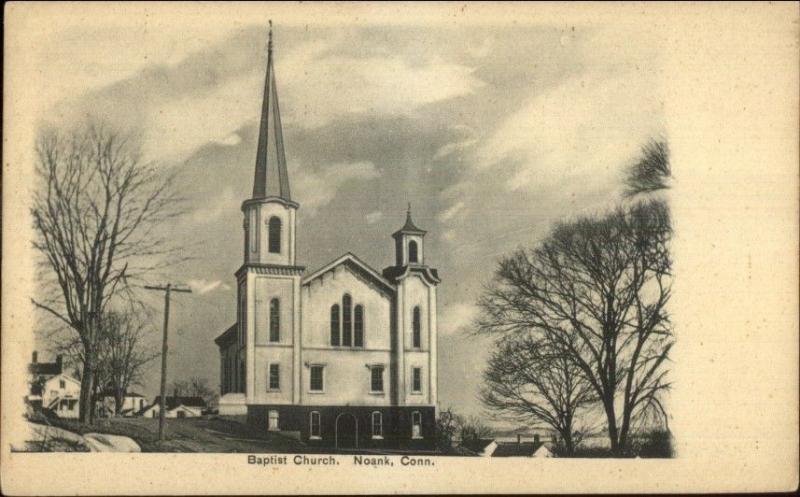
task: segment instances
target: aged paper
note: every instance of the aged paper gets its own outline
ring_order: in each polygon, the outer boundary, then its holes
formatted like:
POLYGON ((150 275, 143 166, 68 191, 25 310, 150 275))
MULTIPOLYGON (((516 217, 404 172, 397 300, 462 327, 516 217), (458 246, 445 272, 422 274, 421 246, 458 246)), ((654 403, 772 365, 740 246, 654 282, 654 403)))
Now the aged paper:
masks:
MULTIPOLYGON (((798 484, 798 5, 757 3, 697 4, 325 3, 89 3, 6 4, 4 88, 1 484, 5 495, 25 495, 709 492, 792 491, 798 484), (634 208, 641 197, 667 208, 671 221, 667 270, 657 263, 648 287, 637 294, 650 306, 665 304, 654 330, 665 340, 648 350, 666 357, 652 377, 632 376, 657 403, 638 420, 618 449, 609 442, 608 416, 597 396, 606 391, 576 358, 561 372, 586 381, 587 395, 574 449, 547 423, 511 421, 484 395, 490 364, 503 365, 492 336, 475 332, 509 324, 488 319, 488 289, 501 259, 520 247, 541 247, 557 225, 634 208), (44 294, 60 289, 40 249, 43 233, 75 233, 64 225, 93 217, 89 203, 53 214, 45 228, 33 219, 41 192, 42 134, 61 131, 71 155, 68 136, 89 118, 129 135, 156 186, 173 171, 181 216, 154 216, 154 227, 114 270, 143 304, 142 350, 150 354, 122 398, 102 397, 94 425, 79 426, 81 367, 63 341, 82 347, 44 294), (627 196, 638 154, 656 153, 668 150, 668 181, 627 196), (163 304, 168 282, 171 308, 166 388, 160 388, 163 304), (464 429, 441 446, 441 421, 450 408, 482 443, 470 444, 464 429), (651 457, 647 435, 670 432, 673 457, 651 457), (163 239, 178 257, 158 266, 148 241, 163 239), (166 411, 166 441, 157 441, 160 408, 166 411)), ((553 319, 528 323, 538 351, 566 351, 571 343, 555 340, 553 319)), ((616 328, 646 329, 633 303, 616 328)))

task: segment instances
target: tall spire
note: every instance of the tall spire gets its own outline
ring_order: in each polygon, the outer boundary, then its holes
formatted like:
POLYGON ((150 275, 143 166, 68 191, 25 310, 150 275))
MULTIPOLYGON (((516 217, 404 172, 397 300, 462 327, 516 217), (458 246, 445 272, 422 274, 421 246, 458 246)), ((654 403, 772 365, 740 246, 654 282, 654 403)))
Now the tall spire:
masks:
POLYGON ((286 200, 291 200, 288 176, 286 164, 274 68, 273 63, 272 23, 270 19, 267 52, 267 65, 259 133, 253 192, 253 198, 262 198, 272 196, 280 197, 286 200))

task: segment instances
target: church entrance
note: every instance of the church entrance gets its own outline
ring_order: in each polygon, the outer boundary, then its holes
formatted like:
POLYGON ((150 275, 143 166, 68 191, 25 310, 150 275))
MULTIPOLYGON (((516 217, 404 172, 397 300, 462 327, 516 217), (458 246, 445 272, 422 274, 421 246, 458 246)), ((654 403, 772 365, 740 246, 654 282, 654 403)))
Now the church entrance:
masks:
POLYGON ((335 440, 336 448, 358 448, 358 425, 356 417, 350 413, 341 413, 336 417, 335 432, 335 440))

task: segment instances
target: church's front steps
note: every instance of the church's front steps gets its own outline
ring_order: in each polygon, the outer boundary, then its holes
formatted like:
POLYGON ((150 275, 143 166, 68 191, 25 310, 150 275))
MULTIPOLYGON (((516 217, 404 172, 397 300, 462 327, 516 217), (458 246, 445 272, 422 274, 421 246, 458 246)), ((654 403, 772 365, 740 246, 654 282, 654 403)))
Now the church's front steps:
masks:
POLYGON ((372 406, 322 406, 270 405, 247 405, 248 424, 268 431, 270 410, 278 413, 278 431, 299 433, 300 440, 312 447, 351 449, 400 449, 430 451, 435 449, 435 408, 431 406, 376 407, 372 406), (320 415, 320 438, 310 438, 310 414, 317 411, 320 415), (372 416, 373 412, 380 412, 382 416, 382 438, 373 437, 372 428, 372 416), (421 422, 419 437, 412 437, 412 414, 415 410, 421 414, 421 422))

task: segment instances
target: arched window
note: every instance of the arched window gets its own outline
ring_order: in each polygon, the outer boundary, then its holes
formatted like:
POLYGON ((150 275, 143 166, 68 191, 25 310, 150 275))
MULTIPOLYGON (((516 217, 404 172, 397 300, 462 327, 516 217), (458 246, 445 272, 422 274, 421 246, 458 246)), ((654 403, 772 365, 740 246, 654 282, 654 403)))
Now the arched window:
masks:
POLYGON ((269 219, 268 228, 268 251, 271 253, 281 253, 281 228, 282 224, 280 218, 274 216, 269 219))
POLYGON ((417 348, 421 348, 421 324, 420 307, 416 305, 413 310, 412 326, 413 328, 413 347, 417 348))
POLYGON ((316 411, 312 411, 310 414, 310 438, 321 438, 321 420, 320 413, 316 411))
POLYGON ((417 439, 422 437, 421 429, 422 419, 422 414, 418 411, 412 411, 412 438, 417 439))
POLYGON ((270 302, 269 327, 269 342, 280 342, 280 304, 278 298, 273 298, 270 302))
POLYGON ((342 301, 343 326, 342 335, 342 346, 352 346, 352 300, 349 294, 344 294, 342 301))
POLYGON ((412 263, 417 263, 418 261, 418 249, 417 242, 412 240, 413 241, 409 241, 408 247, 409 253, 409 262, 412 263))
POLYGON ((340 346, 340 308, 339 304, 335 304, 331 306, 330 325, 330 342, 332 346, 340 346))
POLYGON ((382 426, 382 414, 376 410, 372 414, 372 438, 382 438, 383 433, 382 426))
POLYGON ((356 305, 354 309, 354 347, 363 347, 364 329, 364 311, 362 305, 356 305))

